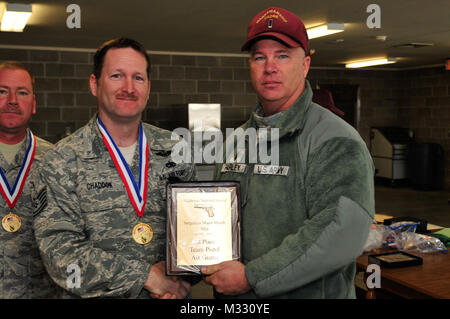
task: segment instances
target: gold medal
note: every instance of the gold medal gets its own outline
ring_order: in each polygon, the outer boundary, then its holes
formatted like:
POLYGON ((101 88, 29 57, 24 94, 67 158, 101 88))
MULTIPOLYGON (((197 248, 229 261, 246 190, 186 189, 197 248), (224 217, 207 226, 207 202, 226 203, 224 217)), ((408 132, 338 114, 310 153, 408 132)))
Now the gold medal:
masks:
POLYGON ((147 224, 143 223, 139 223, 133 228, 132 235, 136 243, 143 245, 147 244, 152 240, 153 236, 153 231, 151 227, 147 224))
POLYGON ((4 229, 8 232, 15 232, 19 230, 21 226, 22 222, 21 223, 21 218, 15 214, 11 213, 7 215, 2 219, 2 225, 4 229))

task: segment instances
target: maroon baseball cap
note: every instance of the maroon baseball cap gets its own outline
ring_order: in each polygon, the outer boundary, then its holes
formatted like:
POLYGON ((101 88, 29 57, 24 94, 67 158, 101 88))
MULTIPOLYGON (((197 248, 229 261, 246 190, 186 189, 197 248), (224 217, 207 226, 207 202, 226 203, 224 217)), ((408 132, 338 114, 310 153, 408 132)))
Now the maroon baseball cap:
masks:
POLYGON ((309 41, 305 26, 301 20, 294 14, 284 9, 275 7, 270 7, 257 14, 251 21, 248 26, 248 31, 247 40, 241 48, 242 51, 250 51, 250 49, 255 40, 262 37, 273 37, 283 42, 289 47, 295 48, 302 47, 306 55, 309 55, 308 44, 309 41))

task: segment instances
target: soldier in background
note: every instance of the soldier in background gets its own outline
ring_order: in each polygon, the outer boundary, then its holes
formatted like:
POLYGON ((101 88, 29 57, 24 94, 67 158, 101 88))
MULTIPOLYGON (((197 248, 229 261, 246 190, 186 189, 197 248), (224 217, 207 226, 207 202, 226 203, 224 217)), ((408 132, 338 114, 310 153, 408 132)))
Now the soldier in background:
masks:
POLYGON ((94 69, 90 79, 91 92, 98 99, 98 112, 88 124, 56 144, 54 149, 48 153, 42 166, 39 186, 44 195, 34 204, 41 207, 35 214, 34 226, 38 245, 49 273, 55 282, 65 290, 65 297, 159 298, 184 298, 190 290, 190 284, 178 278, 165 276, 166 204, 165 186, 169 178, 176 177, 182 180, 189 180, 193 174, 194 164, 176 164, 171 161, 170 152, 177 141, 171 141, 171 132, 140 122, 150 94, 150 61, 142 45, 131 39, 122 38, 106 42, 97 51, 94 57, 94 69))
POLYGON ((29 71, 21 64, 17 62, 2 62, 0 66, 0 161, 1 171, 0 178, 2 227, 0 231, 1 264, 0 281, 0 298, 51 298, 56 297, 56 286, 47 275, 35 241, 32 226, 33 214, 32 195, 36 196, 32 175, 37 174, 37 167, 46 151, 51 148, 52 144, 34 135, 29 128, 29 123, 32 115, 36 113, 36 101, 33 92, 33 78, 29 71))

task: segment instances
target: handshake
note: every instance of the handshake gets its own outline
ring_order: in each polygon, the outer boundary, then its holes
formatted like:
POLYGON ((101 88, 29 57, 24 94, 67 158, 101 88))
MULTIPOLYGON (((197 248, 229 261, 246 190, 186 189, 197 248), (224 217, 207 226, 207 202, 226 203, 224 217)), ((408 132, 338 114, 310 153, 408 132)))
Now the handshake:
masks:
POLYGON ((148 290, 152 298, 163 299, 182 299, 186 297, 190 291, 191 287, 190 283, 187 282, 176 276, 165 276, 165 263, 163 260, 152 266, 150 272, 144 285, 144 288, 148 290))
MULTIPOLYGON (((215 287, 216 291, 228 295, 236 295, 248 292, 251 288, 245 275, 245 265, 238 261, 227 261, 214 265, 202 267, 201 271, 204 276, 204 282, 215 287)), ((144 287, 149 291, 152 298, 163 299, 181 299, 186 297, 190 291, 191 285, 187 282, 176 276, 165 276, 165 262, 162 261, 152 266, 150 273, 144 287)))

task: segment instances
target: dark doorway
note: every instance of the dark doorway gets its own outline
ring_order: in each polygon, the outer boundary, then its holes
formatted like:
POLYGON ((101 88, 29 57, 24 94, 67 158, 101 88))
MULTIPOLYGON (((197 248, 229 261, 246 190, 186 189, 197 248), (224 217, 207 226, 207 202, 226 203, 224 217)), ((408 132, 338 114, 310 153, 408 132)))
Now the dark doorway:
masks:
POLYGON ((318 83, 320 88, 329 90, 332 94, 336 107, 343 111, 345 113, 343 119, 355 128, 358 129, 358 125, 359 121, 357 113, 358 89, 358 85, 334 84, 322 84, 318 83))

